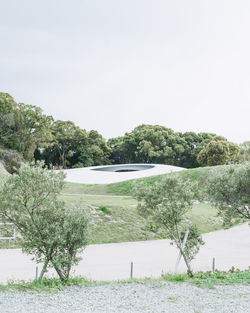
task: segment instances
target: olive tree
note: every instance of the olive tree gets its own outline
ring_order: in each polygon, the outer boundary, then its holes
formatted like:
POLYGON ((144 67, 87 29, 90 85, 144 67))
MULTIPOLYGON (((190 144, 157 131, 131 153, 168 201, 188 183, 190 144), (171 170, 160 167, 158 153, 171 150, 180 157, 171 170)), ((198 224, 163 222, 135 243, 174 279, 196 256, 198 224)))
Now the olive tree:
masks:
POLYGON ((250 220, 250 162, 249 162, 238 165, 233 165, 227 166, 223 168, 217 168, 212 171, 208 180, 207 188, 206 192, 210 200, 218 209, 218 215, 223 218, 223 222, 225 227, 232 225, 232 222, 236 220, 250 220))
POLYGON ((66 280, 69 276, 71 267, 78 262, 77 252, 87 244, 88 222, 88 215, 85 210, 78 208, 67 208, 65 204, 59 197, 63 187, 65 175, 61 172, 50 171, 43 167, 42 163, 35 165, 25 165, 21 167, 18 173, 13 175, 4 181, 0 188, 0 219, 6 222, 12 222, 16 227, 20 235, 21 244, 24 252, 28 254, 32 254, 37 263, 43 262, 43 268, 40 275, 41 280, 48 267, 54 267, 61 280, 66 280))
POLYGON ((187 266, 189 275, 193 275, 190 263, 197 253, 198 253, 200 245, 204 244, 196 226, 191 224, 190 220, 187 218, 187 214, 192 208, 193 200, 196 195, 197 186, 190 182, 181 180, 178 176, 174 175, 167 176, 160 181, 151 186, 145 184, 135 185, 134 192, 135 196, 138 201, 138 210, 141 215, 148 218, 151 224, 153 223, 156 227, 160 227, 164 229, 167 237, 171 239, 172 243, 178 248, 187 266), (183 241, 187 227, 190 229, 185 247, 183 249, 183 241))

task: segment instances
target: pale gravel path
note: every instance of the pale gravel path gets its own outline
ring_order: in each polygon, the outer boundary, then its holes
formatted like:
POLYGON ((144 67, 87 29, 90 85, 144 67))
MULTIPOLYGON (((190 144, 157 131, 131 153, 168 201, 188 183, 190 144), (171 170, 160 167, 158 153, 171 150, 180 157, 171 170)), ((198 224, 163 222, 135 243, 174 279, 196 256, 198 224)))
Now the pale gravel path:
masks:
POLYGON ((190 284, 182 283, 154 282, 155 283, 140 284, 136 283, 126 284, 114 284, 92 287, 72 287, 58 293, 54 294, 23 292, 0 292, 0 312, 3 313, 102 313, 187 313, 250 313, 250 286, 241 285, 225 286, 218 286, 214 289, 199 288, 190 284))
MULTIPOLYGON (((147 277, 159 277, 162 272, 170 272, 173 270, 178 253, 177 249, 170 245, 168 240, 157 240, 153 241, 133 242, 107 244, 93 245, 88 246, 83 253, 83 259, 74 270, 76 275, 81 275, 94 280, 112 280, 125 279, 129 278, 130 272, 130 262, 134 261, 134 277, 138 278, 147 277)), ((196 271, 203 270, 201 271, 211 270, 212 258, 216 257, 216 268, 220 270, 228 270, 233 266, 242 269, 247 269, 250 264, 250 228, 248 224, 244 224, 227 230, 222 230, 202 235, 205 243, 196 258, 192 263, 193 269, 196 271)), ((30 256, 22 254, 20 249, 2 249, 0 252, 0 282, 4 283, 9 279, 22 279, 26 280, 35 278, 35 270, 36 264, 30 260, 30 256)), ((179 271, 186 271, 185 263, 181 261, 179 271)), ((47 274, 53 276, 53 271, 47 274)), ((39 271, 41 270, 41 266, 39 266, 39 271)))

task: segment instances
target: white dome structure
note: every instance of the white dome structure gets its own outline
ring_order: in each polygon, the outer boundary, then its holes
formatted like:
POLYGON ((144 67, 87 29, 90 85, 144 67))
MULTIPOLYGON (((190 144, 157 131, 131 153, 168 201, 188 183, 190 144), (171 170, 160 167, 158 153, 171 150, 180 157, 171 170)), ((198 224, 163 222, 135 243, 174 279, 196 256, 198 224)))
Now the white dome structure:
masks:
POLYGON ((157 164, 122 164, 118 165, 111 165, 90 167, 71 169, 64 170, 66 177, 65 181, 70 182, 86 184, 106 184, 119 182, 127 180, 135 179, 152 176, 164 174, 177 171, 185 170, 185 168, 167 165, 157 164))

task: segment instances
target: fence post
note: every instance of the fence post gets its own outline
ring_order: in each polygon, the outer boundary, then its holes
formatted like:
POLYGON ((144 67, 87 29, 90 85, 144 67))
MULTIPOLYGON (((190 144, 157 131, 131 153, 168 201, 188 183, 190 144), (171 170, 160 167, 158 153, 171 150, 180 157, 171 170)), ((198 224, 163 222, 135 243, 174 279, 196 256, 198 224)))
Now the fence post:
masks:
POLYGON ((214 274, 215 268, 215 257, 213 257, 212 264, 212 271, 214 274))
POLYGON ((130 279, 134 278, 133 277, 133 262, 131 262, 130 271, 130 279))
POLYGON ((36 266, 36 280, 38 280, 38 266, 36 266))

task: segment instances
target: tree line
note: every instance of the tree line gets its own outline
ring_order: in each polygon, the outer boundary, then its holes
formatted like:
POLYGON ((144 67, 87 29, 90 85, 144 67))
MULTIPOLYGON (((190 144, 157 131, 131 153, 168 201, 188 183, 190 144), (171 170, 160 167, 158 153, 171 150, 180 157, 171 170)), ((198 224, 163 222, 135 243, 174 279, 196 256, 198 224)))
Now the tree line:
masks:
POLYGON ((43 160, 47 166, 59 166, 63 168, 71 168, 109 164, 132 163, 155 163, 168 164, 182 167, 191 168, 202 166, 209 166, 232 163, 237 163, 243 160, 250 160, 250 141, 245 142, 240 146, 230 142, 224 137, 211 133, 202 132, 198 134, 194 132, 175 132, 171 129, 158 125, 140 125, 130 132, 126 132, 124 136, 112 138, 106 141, 98 131, 94 130, 87 131, 77 126, 71 121, 56 120, 51 116, 45 115, 40 107, 15 102, 14 98, 7 93, 0 93, 0 146, 17 151, 28 161, 43 160))

